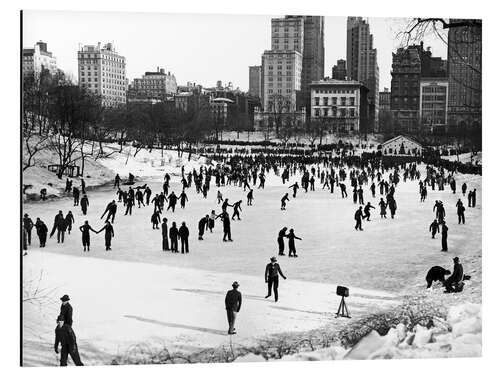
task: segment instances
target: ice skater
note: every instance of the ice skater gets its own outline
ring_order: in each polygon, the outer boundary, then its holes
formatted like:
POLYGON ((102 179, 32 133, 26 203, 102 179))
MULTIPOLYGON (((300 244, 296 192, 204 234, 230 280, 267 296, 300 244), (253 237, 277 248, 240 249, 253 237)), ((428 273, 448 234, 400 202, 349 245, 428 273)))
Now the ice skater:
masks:
POLYGON ((169 233, 168 235, 169 230, 168 229, 167 218, 163 218, 162 227, 161 225, 162 233, 162 250, 165 251, 169 250, 169 244, 168 239, 169 233))
POLYGON ((433 219, 435 220, 430 224, 429 228, 429 232, 431 232, 432 238, 433 240, 435 237, 436 233, 438 233, 440 232, 439 227, 439 223, 438 225, 437 219, 433 219))
POLYGON ((290 229, 288 234, 285 236, 288 238, 289 254, 288 256, 291 257, 297 257, 296 251, 295 240, 295 239, 302 240, 302 238, 296 236, 293 229, 290 229))
POLYGON ((289 201, 288 194, 287 192, 281 199, 281 208, 279 209, 284 210, 286 210, 286 201, 289 201))
POLYGON ((362 226, 363 213, 362 209, 363 210, 362 206, 359 206, 358 210, 355 211, 354 218, 356 223, 355 226, 355 230, 358 230, 363 231, 362 226))
POLYGON ((278 244, 278 255, 283 256, 285 255, 284 251, 285 251, 284 237, 286 237, 286 235, 287 227, 284 227, 279 231, 277 240, 278 244))
POLYGON ((241 208, 242 200, 238 200, 240 201, 235 202, 233 206, 233 214, 231 218, 233 220, 234 220, 236 216, 238 220, 241 220, 240 215, 240 214, 242 210, 241 208))
POLYGON ((265 274, 265 281, 268 286, 268 292, 265 298, 269 298, 273 290, 274 293, 274 298, 276 303, 278 300, 278 296, 279 276, 286 280, 286 276, 282 272, 280 266, 277 262, 276 256, 275 258, 274 256, 270 258, 270 263, 266 265, 265 274))
POLYGON ((117 209, 117 205, 115 201, 116 200, 112 200, 107 206, 100 218, 103 219, 103 217, 107 214, 105 221, 111 221, 111 223, 114 223, 114 221, 117 209))
POLYGON ((107 220, 103 228, 97 232, 97 234, 104 230, 105 234, 105 249, 106 251, 110 251, 111 249, 111 241, 114 236, 114 230, 112 224, 107 220))
POLYGON ((440 250, 444 252, 448 251, 447 236, 448 238, 448 228, 445 221, 442 221, 441 226, 442 245, 442 250, 440 250))
POLYGON ((97 230, 96 232, 89 224, 88 221, 85 221, 84 225, 80 226, 79 229, 82 233, 82 237, 83 251, 90 251, 90 231, 91 231, 97 234, 97 230))
POLYGON ((198 240, 203 240, 203 236, 205 232, 208 228, 209 223, 210 219, 208 214, 207 214, 199 220, 198 227, 198 240))

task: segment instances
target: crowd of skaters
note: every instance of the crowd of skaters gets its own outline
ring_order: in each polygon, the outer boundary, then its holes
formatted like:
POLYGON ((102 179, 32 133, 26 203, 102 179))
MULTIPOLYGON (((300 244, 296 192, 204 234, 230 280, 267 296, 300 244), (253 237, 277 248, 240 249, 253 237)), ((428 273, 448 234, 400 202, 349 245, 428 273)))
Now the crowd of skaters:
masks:
MULTIPOLYGON (((369 200, 365 203, 366 195, 370 195, 374 201, 379 193, 379 219, 387 219, 387 209, 390 213, 391 219, 395 219, 397 209, 396 196, 398 184, 402 181, 415 180, 419 181, 420 202, 425 202, 428 188, 432 190, 444 190, 447 185, 454 195, 457 189, 453 170, 448 170, 444 167, 427 166, 425 176, 421 175, 416 163, 381 162, 377 159, 365 159, 352 155, 344 157, 285 155, 260 155, 248 156, 219 155, 218 166, 203 166, 188 172, 181 168, 181 192, 178 196, 170 187, 171 176, 166 172, 160 192, 154 194, 148 185, 134 186, 132 174, 124 185, 119 175, 115 176, 114 185, 117 198, 107 204, 100 218, 105 222, 101 230, 94 230, 87 220, 79 227, 84 251, 90 251, 90 232, 97 234, 104 232, 105 250, 110 251, 114 232, 113 225, 116 219, 119 202, 124 206, 124 216, 132 216, 134 206, 138 209, 147 207, 152 208, 151 223, 152 229, 161 231, 161 250, 189 254, 189 230, 185 221, 179 226, 161 215, 170 211, 174 213, 179 201, 181 209, 185 209, 189 200, 187 192, 194 186, 194 191, 205 199, 213 185, 217 187, 232 186, 242 188, 242 194, 246 195, 248 210, 254 204, 254 189, 265 189, 266 175, 273 173, 281 179, 285 191, 281 201, 281 210, 286 211, 287 202, 291 202, 288 189, 292 189, 292 199, 301 194, 309 194, 316 191, 316 181, 321 188, 344 199, 348 198, 347 184, 351 187, 353 204, 357 206, 354 216, 356 230, 362 231, 362 221, 371 222, 371 210, 376 210, 369 200)), ((216 208, 201 217, 198 223, 198 240, 202 241, 207 232, 213 233, 218 219, 222 222, 223 242, 232 241, 231 230, 232 221, 241 220, 243 198, 230 203, 218 189, 216 200, 216 208), (232 215, 227 211, 233 209, 232 215)), ((433 208, 436 215, 429 228, 433 239, 438 232, 442 238, 442 251, 448 251, 447 240, 448 233, 443 202, 437 200, 433 208)), ((41 247, 45 247, 49 230, 46 224, 38 217, 34 224, 27 213, 23 216, 24 250, 31 244, 31 231, 35 226, 41 247)), ((56 234, 57 243, 64 243, 65 233, 70 234, 76 220, 70 210, 66 215, 60 210, 55 217, 49 238, 56 234)), ((73 207, 80 207, 83 216, 87 215, 90 205, 84 179, 80 179, 80 187, 73 186, 69 178, 66 185, 66 192, 73 195, 73 207)), ((236 313, 241 307, 241 296, 237 291, 239 283, 235 282, 226 299, 226 306, 230 335, 235 333, 234 324, 236 313)), ((288 241, 289 257, 298 257, 294 240, 303 240, 294 233, 294 228, 283 227, 278 233, 278 256, 285 256, 285 237, 288 241)), ((268 285, 267 299, 274 291, 274 299, 278 302, 278 275, 286 279, 273 256, 265 271, 265 280, 268 285)), ((476 189, 468 189, 465 181, 461 187, 462 197, 467 197, 468 208, 476 207, 476 189)), ((459 197, 456 204, 459 225, 465 223, 465 207, 459 197)), ((444 281, 448 291, 452 291, 452 283, 444 281)), ((456 271, 452 279, 457 280, 456 271)))

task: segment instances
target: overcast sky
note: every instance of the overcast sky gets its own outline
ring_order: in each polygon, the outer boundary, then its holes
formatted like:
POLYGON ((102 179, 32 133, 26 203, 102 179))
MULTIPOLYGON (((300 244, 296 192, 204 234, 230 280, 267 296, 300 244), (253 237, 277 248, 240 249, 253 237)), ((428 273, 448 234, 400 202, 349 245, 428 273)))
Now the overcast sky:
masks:
MULTIPOLYGON (((188 81, 199 83, 206 87, 215 86, 217 79, 225 83, 232 81, 234 86, 246 91, 248 87, 248 66, 260 64, 263 51, 271 48, 271 18, 284 16, 186 14, 44 11, 24 11, 23 22, 23 46, 30 49, 39 39, 49 44, 48 48, 56 57, 59 68, 77 77, 77 53, 79 45, 113 42, 118 53, 126 57, 126 74, 129 80, 139 77, 146 71, 156 70, 157 65, 175 74, 178 84, 184 84, 188 81)), ((392 54, 401 42, 396 36, 407 20, 399 18, 368 18, 374 40, 374 44, 378 51, 378 62, 380 70, 380 92, 385 87, 390 87, 392 54)), ((325 17, 325 76, 331 76, 331 68, 339 58, 346 59, 346 17, 325 17)), ((433 38, 425 41, 425 45, 432 47, 433 55, 446 58, 446 47, 442 41, 433 38)))

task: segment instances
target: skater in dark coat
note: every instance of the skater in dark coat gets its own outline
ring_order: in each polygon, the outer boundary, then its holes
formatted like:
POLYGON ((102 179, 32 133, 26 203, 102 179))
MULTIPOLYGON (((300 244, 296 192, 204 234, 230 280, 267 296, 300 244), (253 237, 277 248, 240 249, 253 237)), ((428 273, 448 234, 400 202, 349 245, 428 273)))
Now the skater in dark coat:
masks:
POLYGON ((57 320, 57 325, 55 331, 55 337, 54 350, 56 354, 59 354, 59 345, 61 346, 60 359, 60 366, 66 367, 67 365, 68 354, 70 356, 76 366, 84 366, 81 361, 77 346, 76 337, 72 328, 69 324, 65 323, 64 318, 60 315, 57 320))
POLYGON ((100 230, 96 233, 100 233, 101 231, 105 231, 105 250, 107 251, 111 250, 111 241, 114 236, 114 231, 113 227, 109 221, 106 221, 105 226, 100 230))
POLYGON ((286 201, 289 201, 288 194, 287 192, 281 199, 281 210, 286 210, 286 201))
POLYGON ((286 235, 285 235, 288 239, 289 253, 289 257, 297 257, 295 243, 295 239, 302 240, 302 238, 295 236, 294 231, 293 229, 290 229, 289 233, 286 235))
POLYGON ((248 206, 252 206, 254 198, 253 195, 253 188, 252 190, 251 188, 247 194, 247 204, 248 206))
POLYGON ((231 221, 229 217, 229 214, 225 211, 222 212, 222 213, 215 217, 217 218, 221 218, 221 219, 223 223, 223 230, 224 234, 223 238, 223 242, 229 241, 233 241, 231 237, 231 221))
POLYGON ((178 231, 181 243, 181 251, 184 255, 184 253, 189 253, 189 244, 188 240, 189 234, 189 230, 187 227, 185 222, 182 222, 181 226, 178 231))
POLYGON ((178 240, 179 232, 175 222, 172 222, 172 225, 169 231, 169 235, 170 239, 171 247, 172 252, 178 253, 178 240))
POLYGON ((24 230, 26 231, 27 239, 27 244, 30 245, 31 245, 31 235, 34 224, 32 220, 27 213, 25 213, 23 219, 24 230))
POLYGON ((440 251, 448 251, 447 239, 448 235, 448 228, 445 221, 443 221, 442 224, 441 228, 442 242, 442 250, 440 251))
POLYGON ((427 288, 431 287, 433 282, 439 281, 444 284, 445 280, 445 275, 447 275, 451 274, 451 272, 439 266, 434 266, 429 269, 429 270, 426 276, 427 288))
POLYGON ((234 327, 237 313, 240 311, 242 303, 242 297, 241 293, 237 290, 240 284, 236 281, 232 285, 233 289, 228 291, 225 298, 225 307, 226 309, 229 328, 228 329, 228 334, 236 334, 236 331, 234 327))
POLYGON ((391 215, 391 219, 395 219, 394 218, 396 212, 397 206, 395 199, 391 196, 391 198, 388 197, 388 205, 391 215))
POLYGON ((198 238, 199 240, 203 240, 203 236, 205 232, 208 228, 209 219, 209 215, 204 216, 206 217, 201 218, 198 224, 198 228, 199 232, 198 238))
POLYGON ((177 197, 173 191, 172 191, 168 197, 169 203, 167 208, 167 212, 171 207, 173 213, 174 211, 175 213, 175 206, 176 208, 177 200, 180 198, 178 197, 177 197))
POLYGON ((120 188, 120 182, 121 180, 119 174, 116 174, 115 178, 114 179, 114 188, 120 188))
POLYGON ((161 218, 159 212, 155 210, 152 215, 151 217, 152 229, 159 229, 159 224, 161 220, 161 218))
POLYGON ((57 229, 57 242, 60 243, 64 243, 64 237, 66 229, 66 223, 62 211, 58 211, 60 212, 55 216, 53 227, 50 235, 51 238, 57 229))
POLYGON ((265 281, 268 285, 268 292, 265 298, 270 298, 272 290, 274 293, 274 297, 276 303, 278 300, 278 296, 279 276, 286 280, 286 276, 284 276, 278 263, 276 257, 270 257, 271 262, 266 265, 265 274, 265 281))
POLYGON ((465 224, 465 216, 464 211, 465 213, 465 208, 461 200, 459 199, 456 204, 457 209, 458 223, 459 224, 465 224))
POLYGON ((429 231, 430 232, 431 232, 433 240, 435 237, 436 233, 438 233, 440 232, 439 227, 439 225, 436 219, 434 219, 434 221, 430 224, 429 231))
POLYGON ((358 230, 363 231, 362 227, 362 223, 363 215, 362 206, 359 206, 358 210, 356 210, 354 217, 356 223, 355 228, 355 230, 358 230))
POLYGON ((84 225, 80 226, 79 228, 82 233, 82 237, 83 251, 90 251, 90 231, 97 233, 89 224, 88 221, 85 221, 84 225))
POLYGON ((208 228, 210 231, 212 233, 215 226, 215 220, 217 216, 214 210, 212 210, 210 215, 209 218, 208 224, 208 228))
POLYGON ((114 223, 114 221, 117 209, 117 205, 115 201, 116 200, 112 200, 107 206, 104 212, 101 216, 101 220, 107 214, 105 221, 111 221, 111 223, 114 223))
POLYGON ((72 193, 73 193, 74 202, 74 206, 78 206, 79 205, 80 197, 80 191, 77 187, 73 187, 72 193))
POLYGON ((180 199, 180 204, 181 208, 185 209, 185 205, 188 200, 187 195, 184 190, 183 190, 179 197, 180 199))
POLYGON ((146 186, 144 193, 145 194, 146 202, 146 203, 149 207, 150 201, 150 200, 152 193, 151 189, 148 187, 150 186, 146 186))
POLYGON ((167 218, 163 218, 163 222, 161 227, 162 229, 162 250, 165 251, 169 250, 169 243, 168 241, 169 233, 167 221, 167 218))
POLYGON ((278 255, 283 256, 285 255, 284 251, 285 251, 284 237, 286 237, 286 235, 287 227, 284 227, 279 231, 277 240, 278 244, 279 251, 278 255))
POLYGON ((365 205, 364 210, 364 219, 365 217, 367 221, 370 221, 370 209, 374 209, 375 207, 372 206, 370 202, 369 202, 365 205))
POLYGON ((383 199, 384 198, 380 198, 380 201, 378 205, 380 206, 380 214, 381 218, 386 218, 386 209, 387 205, 383 199))
POLYGON ((238 220, 241 220, 240 216, 240 212, 242 211, 241 207, 242 201, 241 199, 233 204, 233 212, 232 219, 233 221, 236 216, 238 220))
POLYGON ((71 211, 68 211, 68 213, 65 218, 65 224, 69 235, 71 232, 73 223, 75 222, 74 217, 71 211))
POLYGON ((86 215, 89 206, 89 202, 88 198, 86 194, 84 194, 80 201, 80 204, 83 215, 86 215))
POLYGON ((227 197, 222 204, 222 206, 221 207, 224 212, 227 211, 227 207, 233 207, 233 205, 229 204, 227 197))
POLYGON ((294 189, 293 190, 293 198, 296 198, 296 195, 299 188, 299 186, 297 182, 296 182, 288 188, 290 188, 294 189))
POLYGON ((126 201, 126 210, 124 216, 128 215, 132 215, 132 208, 135 204, 135 200, 133 195, 132 193, 132 197, 129 195, 127 196, 126 201))
POLYGON ((39 238, 40 247, 45 247, 47 237, 48 229, 45 223, 39 218, 37 218, 36 221, 35 226, 38 238, 39 238))

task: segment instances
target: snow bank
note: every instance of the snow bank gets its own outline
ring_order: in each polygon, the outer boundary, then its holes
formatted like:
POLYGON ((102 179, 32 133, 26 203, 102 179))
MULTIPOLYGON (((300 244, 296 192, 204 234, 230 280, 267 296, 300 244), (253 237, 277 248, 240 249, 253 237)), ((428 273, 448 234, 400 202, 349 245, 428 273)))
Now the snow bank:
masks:
MULTIPOLYGON (((136 149, 131 146, 124 146, 120 153, 119 144, 103 144, 103 151, 106 157, 95 160, 94 157, 86 157, 83 177, 86 183, 86 187, 90 189, 112 182, 117 173, 124 179, 128 178, 128 174, 132 173, 138 179, 163 177, 167 172, 175 176, 179 176, 182 165, 188 171, 210 163, 206 158, 195 155, 190 156, 185 152, 179 157, 176 151, 154 149, 150 151, 142 149, 135 155, 136 149)), ((47 189, 47 197, 51 198, 63 196, 67 175, 59 180, 55 173, 48 170, 47 165, 59 164, 59 159, 55 151, 45 149, 36 154, 34 165, 23 172, 24 197, 26 200, 39 199, 40 190, 43 188, 47 189)), ((80 182, 80 178, 70 178, 73 182, 73 186, 79 186, 80 182)), ((91 145, 86 145, 84 149, 87 153, 91 151, 91 145)), ((97 154, 97 146, 95 146, 93 154, 97 154)), ((82 162, 76 161, 75 165, 80 166, 82 162)), ((78 152, 75 157, 79 156, 78 152)))
POLYGON ((351 359, 358 360, 381 359, 426 358, 457 357, 481 357, 482 334, 481 304, 465 303, 450 308, 446 321, 442 322, 435 318, 435 326, 428 328, 418 324, 413 330, 407 330, 403 323, 391 329, 386 335, 382 336, 374 330, 367 335, 349 350, 337 346, 308 353, 301 353, 282 359, 286 360, 330 360, 351 359))
MULTIPOLYGON (((482 164, 482 152, 480 151, 474 154, 470 152, 466 153, 459 154, 458 157, 458 161, 465 163, 482 164)), ((457 161, 457 155, 450 155, 448 156, 441 156, 442 159, 444 159, 452 161, 457 161)))

